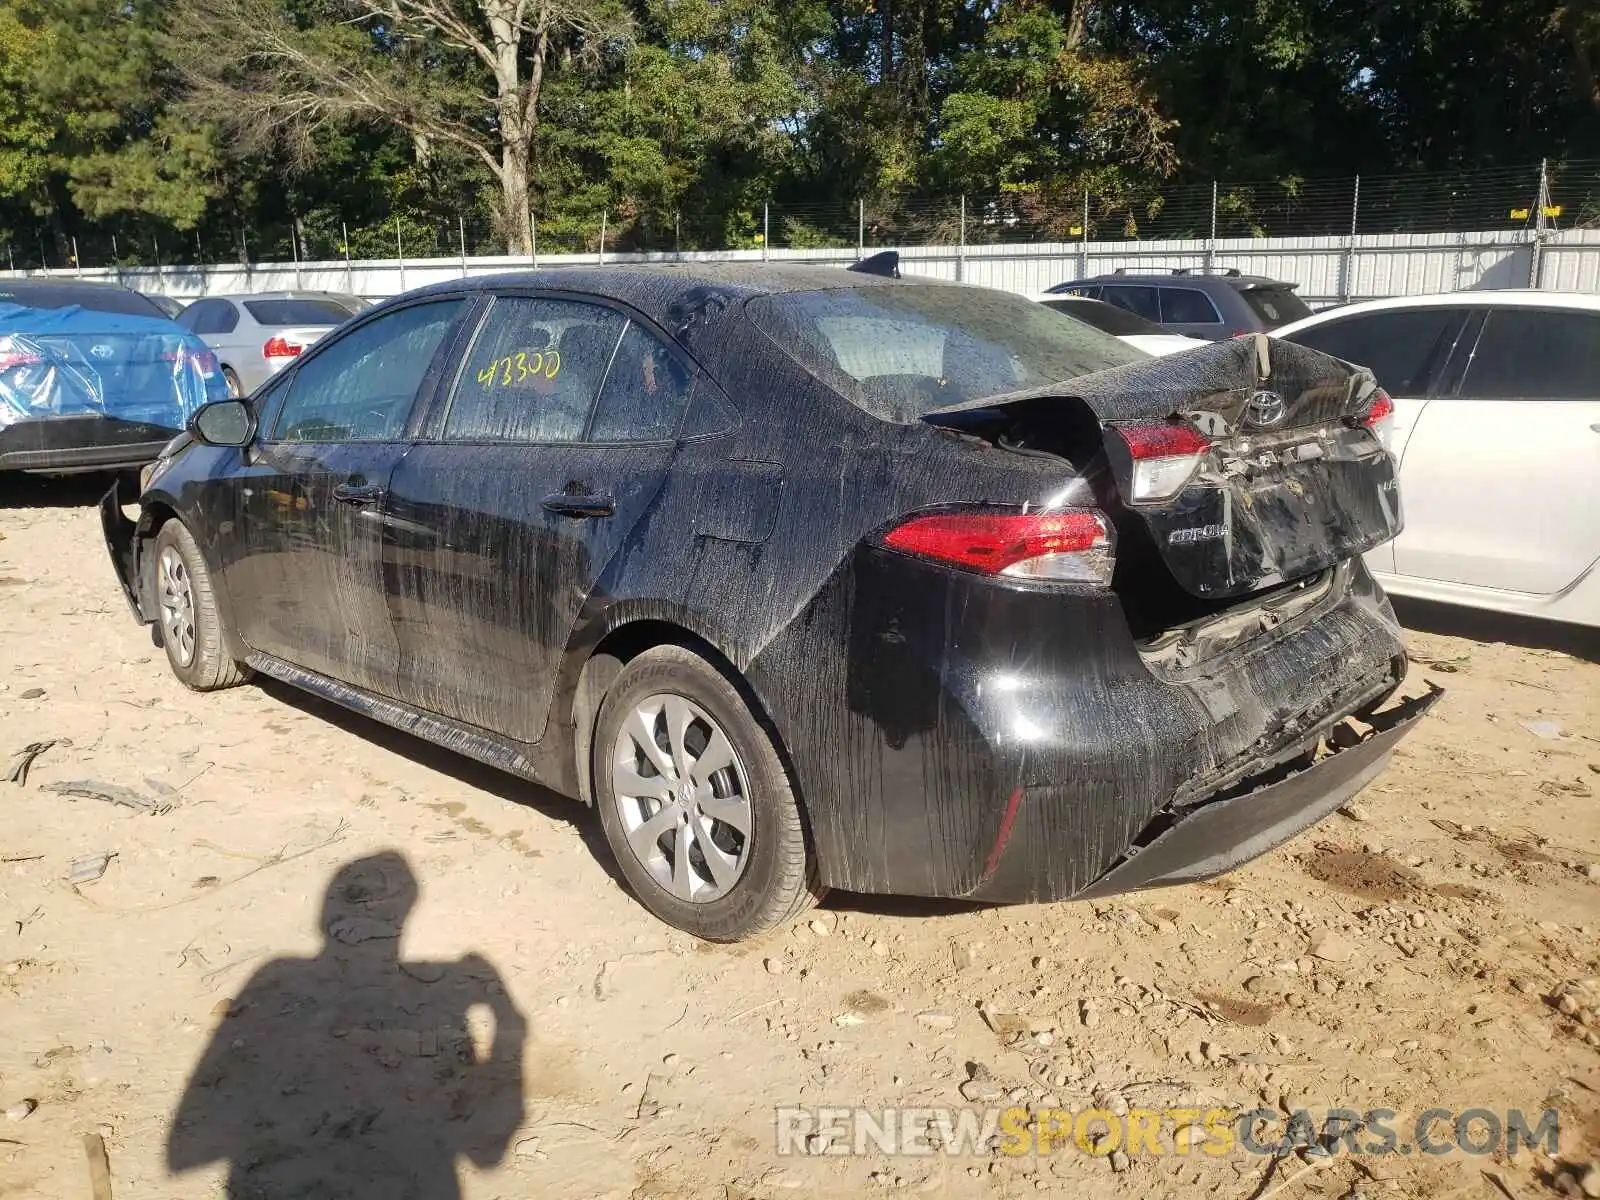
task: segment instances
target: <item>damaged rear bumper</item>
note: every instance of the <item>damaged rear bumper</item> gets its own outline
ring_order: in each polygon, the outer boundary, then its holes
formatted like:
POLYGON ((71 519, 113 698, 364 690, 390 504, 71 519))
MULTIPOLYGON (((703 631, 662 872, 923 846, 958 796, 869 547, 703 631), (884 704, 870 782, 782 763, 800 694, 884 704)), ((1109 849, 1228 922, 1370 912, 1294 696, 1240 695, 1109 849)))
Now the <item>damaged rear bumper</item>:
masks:
POLYGON ((1077 896, 1091 898, 1146 888, 1192 883, 1221 875, 1288 841, 1347 802, 1387 766, 1395 746, 1443 693, 1432 687, 1427 694, 1360 718, 1372 728, 1358 743, 1334 750, 1313 763, 1309 752, 1293 763, 1245 781, 1221 795, 1179 811, 1161 814, 1119 863, 1077 896))
POLYGON ((1261 765, 1245 777, 1202 797, 1169 803, 1154 814, 1102 871, 1090 879, 1062 867, 1073 858, 1061 814, 1072 798, 1062 786, 1020 788, 977 887, 967 894, 970 899, 994 902, 1035 902, 1102 897, 1140 889, 1189 884, 1221 875, 1281 845, 1341 807, 1386 768, 1395 747, 1443 693, 1433 687, 1426 695, 1376 711, 1387 699, 1376 700, 1350 714, 1366 731, 1342 718, 1274 755, 1271 765, 1261 765))
POLYGON ((112 565, 123 593, 136 619, 141 623, 149 624, 152 618, 145 615, 141 607, 137 585, 140 577, 139 547, 137 523, 127 517, 122 510, 118 483, 114 483, 100 501, 101 524, 112 565))

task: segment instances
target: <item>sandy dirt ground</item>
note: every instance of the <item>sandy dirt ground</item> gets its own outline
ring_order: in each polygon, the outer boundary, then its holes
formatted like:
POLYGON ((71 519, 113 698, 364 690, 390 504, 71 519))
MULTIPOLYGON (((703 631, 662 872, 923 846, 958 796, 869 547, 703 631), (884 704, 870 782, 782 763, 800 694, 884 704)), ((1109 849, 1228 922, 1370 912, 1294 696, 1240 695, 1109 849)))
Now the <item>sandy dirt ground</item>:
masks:
POLYGON ((654 921, 619 886, 595 823, 583 808, 273 684, 198 696, 181 687, 118 593, 100 540, 93 485, 10 481, 0 494, 0 773, 31 743, 49 743, 20 783, 0 784, 0 1197, 93 1198, 87 1143, 104 1142, 115 1200, 195 1200, 219 1196, 528 1197, 830 1197, 902 1193, 934 1195, 1530 1197, 1578 1193, 1600 1140, 1600 654, 1579 635, 1487 620, 1473 637, 1413 629, 1414 687, 1433 679, 1449 693, 1354 808, 1219 882, 1105 901, 1002 909, 842 895, 755 945, 702 945, 654 921), (1395 1109, 1402 1139, 1426 1109, 1557 1110, 1560 1151, 1271 1160, 1255 1154, 1025 1154, 778 1154, 774 1109, 784 1106, 966 1106, 1395 1109))

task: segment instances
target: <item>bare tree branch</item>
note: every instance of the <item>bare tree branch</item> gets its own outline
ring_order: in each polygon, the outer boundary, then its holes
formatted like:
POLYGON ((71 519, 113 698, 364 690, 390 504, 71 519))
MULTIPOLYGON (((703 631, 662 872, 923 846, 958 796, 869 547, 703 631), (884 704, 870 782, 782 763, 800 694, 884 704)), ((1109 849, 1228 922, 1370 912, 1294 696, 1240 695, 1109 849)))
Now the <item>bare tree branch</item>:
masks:
POLYGON ((453 146, 482 162, 500 184, 502 209, 512 250, 527 249, 530 170, 547 67, 558 53, 589 65, 632 33, 626 10, 614 0, 335 0, 340 21, 313 25, 297 20, 281 0, 181 0, 175 25, 186 32, 177 58, 190 88, 187 104, 192 113, 217 120, 243 145, 281 145, 300 158, 308 157, 318 129, 349 124, 388 124, 426 143, 453 146))

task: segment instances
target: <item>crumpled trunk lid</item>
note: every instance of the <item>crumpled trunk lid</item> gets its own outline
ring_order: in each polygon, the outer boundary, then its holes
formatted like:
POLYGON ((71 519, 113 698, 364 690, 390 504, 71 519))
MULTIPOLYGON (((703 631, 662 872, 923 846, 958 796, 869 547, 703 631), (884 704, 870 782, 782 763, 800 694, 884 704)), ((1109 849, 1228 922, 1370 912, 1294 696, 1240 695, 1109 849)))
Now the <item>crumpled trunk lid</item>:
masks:
POLYGON ((1144 533, 1178 585, 1195 597, 1221 601, 1302 578, 1372 549, 1402 530, 1394 461, 1363 421, 1378 392, 1370 372, 1308 348, 1255 334, 1079 377, 1048 388, 975 401, 930 412, 925 419, 936 425, 994 436, 1002 444, 1060 453, 1092 471, 1103 465, 1114 484, 1114 495, 1101 495, 1121 529, 1144 533), (1211 445, 1182 489, 1162 500, 1138 502, 1131 487, 1132 457, 1119 428, 1169 424, 1202 433, 1211 445), (1092 422, 1105 456, 1092 465, 1082 460, 1085 421, 1092 422))

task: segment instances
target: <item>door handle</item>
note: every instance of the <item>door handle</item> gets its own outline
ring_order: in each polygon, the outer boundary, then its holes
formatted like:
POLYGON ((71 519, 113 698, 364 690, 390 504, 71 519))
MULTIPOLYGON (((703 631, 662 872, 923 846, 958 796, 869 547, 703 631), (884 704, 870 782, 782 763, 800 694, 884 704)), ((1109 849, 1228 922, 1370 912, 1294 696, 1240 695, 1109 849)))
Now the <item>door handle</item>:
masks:
POLYGON ((579 518, 600 518, 614 515, 615 503, 613 497, 585 494, 556 493, 545 497, 542 503, 545 510, 558 515, 579 518))
POLYGON ((1589 425, 1592 432, 1600 433, 1600 422, 1589 425))
POLYGON ((356 507, 364 507, 380 502, 385 494, 385 490, 381 485, 368 483, 355 483, 348 482, 337 484, 333 490, 333 496, 336 501, 356 507))

